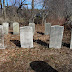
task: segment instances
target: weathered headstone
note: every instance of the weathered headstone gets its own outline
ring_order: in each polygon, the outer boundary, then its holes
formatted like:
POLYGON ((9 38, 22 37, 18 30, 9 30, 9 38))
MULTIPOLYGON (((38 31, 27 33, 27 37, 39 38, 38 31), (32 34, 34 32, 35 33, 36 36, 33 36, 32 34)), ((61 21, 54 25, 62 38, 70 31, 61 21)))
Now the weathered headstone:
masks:
POLYGON ((51 26, 50 41, 49 49, 50 48, 61 48, 62 41, 64 28, 63 26, 54 25, 56 26, 51 26))
POLYGON ((49 35, 51 30, 51 23, 45 23, 45 35, 49 35))
POLYGON ((32 48, 33 46, 33 31, 32 27, 28 26, 23 26, 25 27, 20 27, 20 37, 21 47, 24 48, 32 48))
POLYGON ((29 27, 30 25, 33 29, 33 35, 35 31, 35 23, 29 23, 29 27))
POLYGON ((0 25, 0 49, 5 49, 4 46, 4 32, 3 27, 4 26, 0 25))
POLYGON ((71 30, 71 40, 70 45, 70 49, 72 49, 72 28, 71 30))
POLYGON ((19 23, 18 22, 14 22, 13 25, 13 34, 19 34, 19 23))
POLYGON ((9 23, 5 22, 3 24, 4 34, 8 34, 9 30, 9 23))

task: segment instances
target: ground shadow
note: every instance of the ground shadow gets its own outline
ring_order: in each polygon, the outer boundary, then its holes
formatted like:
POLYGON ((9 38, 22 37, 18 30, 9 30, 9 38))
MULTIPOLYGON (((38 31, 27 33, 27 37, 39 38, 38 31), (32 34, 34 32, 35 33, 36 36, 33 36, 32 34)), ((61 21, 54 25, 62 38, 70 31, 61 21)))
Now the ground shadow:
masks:
POLYGON ((36 72, 59 72, 53 68, 47 63, 43 61, 34 61, 30 63, 30 67, 36 72))
POLYGON ((11 40, 9 41, 13 42, 16 46, 21 47, 20 41, 18 40, 11 40))
POLYGON ((44 35, 44 33, 42 32, 36 32, 39 34, 44 35))
POLYGON ((10 32, 8 33, 13 34, 13 32, 10 32))
POLYGON ((45 46, 49 48, 49 44, 38 39, 39 40, 32 40, 35 42, 43 46, 45 46))
POLYGON ((70 48, 70 44, 68 44, 64 42, 62 42, 62 46, 64 46, 68 48, 70 48))

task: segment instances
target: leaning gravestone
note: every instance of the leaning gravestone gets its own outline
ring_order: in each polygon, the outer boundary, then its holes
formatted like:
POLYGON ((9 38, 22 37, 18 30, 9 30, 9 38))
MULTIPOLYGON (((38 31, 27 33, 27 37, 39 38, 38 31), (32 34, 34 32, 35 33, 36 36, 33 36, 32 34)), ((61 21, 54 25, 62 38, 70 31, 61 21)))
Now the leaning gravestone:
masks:
POLYGON ((4 46, 4 32, 3 27, 4 26, 0 25, 0 49, 5 49, 4 46))
POLYGON ((8 34, 9 28, 9 23, 5 22, 6 23, 3 23, 4 34, 8 34))
POLYGON ((13 34, 19 34, 19 23, 18 22, 14 22, 13 25, 13 34))
POLYGON ((30 25, 33 29, 33 35, 35 31, 35 23, 29 23, 29 27, 30 25))
POLYGON ((45 23, 45 35, 49 35, 51 30, 51 23, 45 23))
POLYGON ((51 26, 51 30, 50 39, 50 43, 49 48, 61 48, 62 41, 64 28, 63 26, 54 25, 56 26, 51 26))
POLYGON ((71 38, 70 49, 72 49, 72 28, 71 31, 71 38))
POLYGON ((20 27, 20 37, 21 47, 24 48, 32 48, 33 46, 33 31, 32 27, 28 26, 23 26, 25 27, 20 27))

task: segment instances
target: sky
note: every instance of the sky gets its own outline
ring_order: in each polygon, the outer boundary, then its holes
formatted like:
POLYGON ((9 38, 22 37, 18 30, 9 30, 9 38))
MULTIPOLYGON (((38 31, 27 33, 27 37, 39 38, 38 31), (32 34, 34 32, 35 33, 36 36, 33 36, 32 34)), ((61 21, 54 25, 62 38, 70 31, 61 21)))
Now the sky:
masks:
MULTIPOLYGON (((42 4, 41 1, 43 0, 35 0, 34 5, 35 5, 34 8, 37 9, 41 9, 42 8, 42 4)), ((8 1, 9 6, 11 6, 15 1, 16 0, 5 0, 5 5, 7 5, 7 1, 8 1)), ((27 0, 23 3, 28 4, 28 8, 31 9, 31 4, 32 0, 27 0)), ((18 2, 22 0, 17 0, 17 4, 16 4, 18 7, 19 3, 18 2)), ((3 4, 3 0, 1 1, 3 4)), ((27 7, 26 5, 25 7, 27 7)))

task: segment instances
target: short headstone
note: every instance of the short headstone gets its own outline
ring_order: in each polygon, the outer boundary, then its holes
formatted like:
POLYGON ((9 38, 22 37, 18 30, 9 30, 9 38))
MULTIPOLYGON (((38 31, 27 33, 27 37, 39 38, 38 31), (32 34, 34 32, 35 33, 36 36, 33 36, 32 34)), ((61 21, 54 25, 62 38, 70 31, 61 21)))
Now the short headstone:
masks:
POLYGON ((29 23, 29 27, 30 25, 33 29, 33 35, 35 31, 35 23, 29 23))
POLYGON ((51 27, 51 23, 45 23, 45 35, 50 35, 51 27))
POLYGON ((33 48, 33 31, 32 27, 28 26, 23 26, 25 27, 20 27, 20 37, 21 47, 24 48, 33 48))
POLYGON ((5 22, 6 23, 3 23, 4 34, 8 34, 9 30, 9 23, 5 22))
POLYGON ((4 26, 0 25, 0 49, 5 49, 4 46, 4 32, 3 27, 4 26))
POLYGON ((50 48, 61 48, 63 35, 64 28, 65 27, 61 26, 56 25, 58 26, 54 25, 56 26, 51 26, 50 41, 49 49, 50 48))
POLYGON ((71 30, 71 40, 70 45, 70 49, 72 49, 72 28, 71 30))
POLYGON ((13 25, 13 34, 19 34, 19 23, 18 22, 14 22, 13 25))

